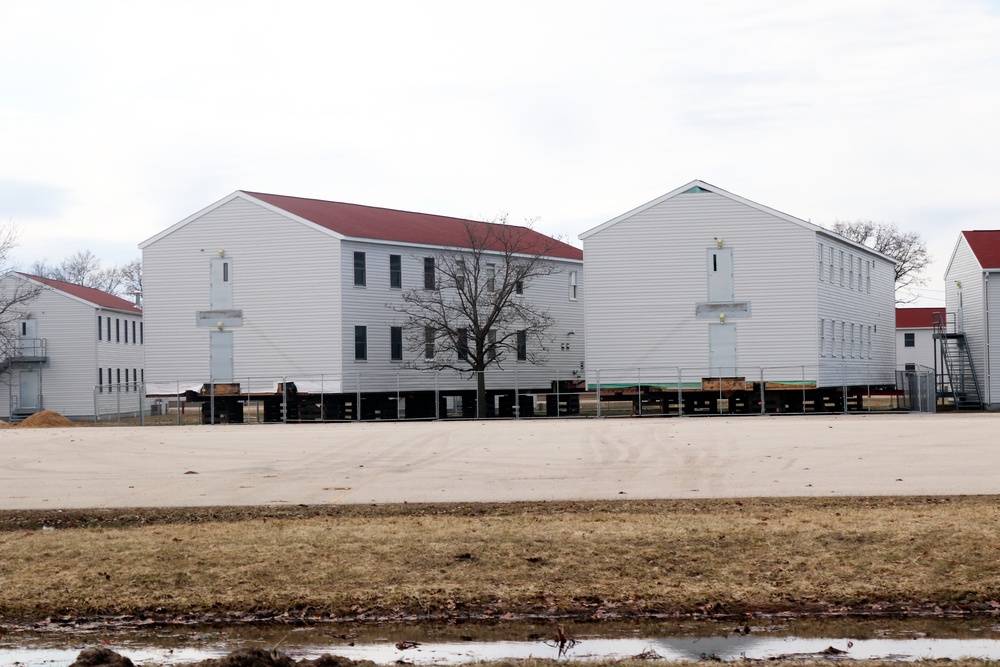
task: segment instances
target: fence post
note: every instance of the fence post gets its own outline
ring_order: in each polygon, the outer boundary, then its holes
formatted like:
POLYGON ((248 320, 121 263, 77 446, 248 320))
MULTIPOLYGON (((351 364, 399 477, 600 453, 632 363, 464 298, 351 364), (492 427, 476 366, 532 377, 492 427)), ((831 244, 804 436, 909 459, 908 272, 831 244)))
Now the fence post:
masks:
POLYGON ((180 395, 179 386, 179 379, 176 383, 176 396, 175 403, 177 419, 177 425, 180 426, 181 422, 181 417, 180 419, 181 411, 180 395))
POLYGON ((516 367, 514 371, 515 389, 514 414, 516 419, 520 418, 519 388, 519 375, 518 370, 516 367))
POLYGON ((139 402, 139 410, 140 426, 144 426, 145 396, 145 388, 144 383, 142 383, 136 386, 140 387, 139 402))
POLYGON ((759 391, 760 395, 760 413, 765 416, 766 413, 766 399, 765 392, 764 375, 764 371, 763 366, 760 370, 760 387, 759 391))
POLYGON ((683 372, 681 367, 677 367, 677 389, 678 411, 678 416, 683 417, 683 372))
POLYGON ((121 426, 121 383, 118 383, 117 387, 116 396, 117 425, 121 426))
POLYGON ((361 394, 361 389, 360 372, 357 372, 356 375, 356 418, 359 423, 362 419, 361 402, 362 399, 361 394))
POLYGON ((846 364, 842 364, 842 404, 843 413, 848 414, 847 394, 846 364))
MULTIPOLYGON (((560 416, 560 389, 559 372, 556 368, 556 403, 555 416, 558 417, 560 416)), ((547 399, 546 404, 547 412, 548 410, 548 401, 547 399)))
POLYGON ((287 376, 282 376, 282 422, 286 425, 288 421, 287 384, 287 376))
POLYGON ((641 367, 637 367, 637 413, 640 418, 642 415, 642 393, 641 386, 642 388, 641 377, 641 367))
POLYGON ((396 415, 395 419, 398 420, 400 419, 400 374, 397 370, 396 377, 396 415))
POLYGON ((435 368, 434 377, 434 396, 435 418, 436 420, 440 420, 440 411, 439 380, 439 376, 440 370, 435 368))
MULTIPOLYGON (((806 387, 805 389, 805 376, 804 365, 800 367, 801 372, 802 402, 802 413, 805 413, 806 387)), ((818 385, 818 377, 819 369, 817 365, 817 380, 816 384, 818 385)))
POLYGON ((596 407, 597 417, 600 418, 601 416, 601 395, 600 372, 599 368, 596 372, 596 407))
MULTIPOLYGON (((93 394, 94 412, 94 416, 93 420, 96 427, 99 420, 98 417, 99 404, 99 400, 97 388, 95 388, 93 394)), ((13 410, 9 411, 9 415, 13 416, 13 410)))

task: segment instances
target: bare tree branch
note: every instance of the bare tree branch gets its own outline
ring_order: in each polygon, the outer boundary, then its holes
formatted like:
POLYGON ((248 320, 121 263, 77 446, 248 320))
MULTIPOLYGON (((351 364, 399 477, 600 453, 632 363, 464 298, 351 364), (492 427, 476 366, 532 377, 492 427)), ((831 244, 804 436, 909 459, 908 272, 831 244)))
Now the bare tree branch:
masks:
MULTIPOLYGON (((39 286, 15 275, 11 275, 4 280, 0 294, 0 365, 4 365, 7 360, 18 355, 20 348, 20 338, 16 323, 27 314, 29 304, 40 292, 39 286)), ((0 227, 0 274, 7 274, 14 269, 10 263, 10 257, 19 240, 19 230, 14 223, 0 227)))
POLYGON ((554 322, 547 310, 530 300, 530 288, 538 278, 560 272, 561 267, 547 258, 562 244, 556 240, 533 231, 530 222, 525 226, 510 225, 504 215, 491 222, 466 222, 466 244, 440 251, 433 256, 433 283, 404 292, 401 303, 387 306, 405 316, 404 326, 406 346, 412 355, 406 366, 419 369, 451 369, 477 377, 477 415, 487 417, 485 373, 491 366, 502 370, 504 362, 516 359, 539 365, 547 360, 548 331, 554 322))
POLYGON ((840 221, 834 222, 832 230, 844 237, 867 246, 894 259, 895 263, 895 280, 896 303, 905 303, 915 300, 916 297, 906 298, 900 295, 908 288, 926 284, 926 278, 923 274, 924 270, 932 261, 925 243, 917 232, 902 232, 896 223, 874 222, 870 220, 857 220, 852 222, 840 221))

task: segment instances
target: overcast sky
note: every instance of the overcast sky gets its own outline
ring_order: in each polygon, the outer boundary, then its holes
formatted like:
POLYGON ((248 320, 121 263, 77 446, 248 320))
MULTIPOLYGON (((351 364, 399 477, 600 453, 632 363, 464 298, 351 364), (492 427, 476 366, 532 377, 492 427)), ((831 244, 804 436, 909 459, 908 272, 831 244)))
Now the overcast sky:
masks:
POLYGON ((960 230, 1000 228, 1000 0, 649 1, 365 2, 157 1, 0 0, 0 223, 17 223, 23 235, 15 259, 25 268, 36 259, 58 260, 77 249, 90 249, 109 263, 138 257, 137 243, 240 188, 479 219, 507 211, 514 220, 538 217, 540 231, 569 238, 697 178, 762 204, 822 225, 861 218, 893 222, 922 234, 936 260, 922 305, 943 304, 943 273, 960 230))

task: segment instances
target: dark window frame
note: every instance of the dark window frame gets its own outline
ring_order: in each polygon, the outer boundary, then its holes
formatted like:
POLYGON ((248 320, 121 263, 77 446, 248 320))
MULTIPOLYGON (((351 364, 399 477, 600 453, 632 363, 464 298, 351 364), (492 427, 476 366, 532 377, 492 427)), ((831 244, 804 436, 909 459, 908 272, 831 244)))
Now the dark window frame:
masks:
POLYGON ((390 361, 403 361, 403 344, 402 327, 396 326, 392 326, 390 329, 390 361))
POLYGON ((915 347, 915 333, 904 333, 904 347, 910 348, 915 347))
POLYGON ((97 319, 97 327, 98 341, 103 340, 103 327, 102 316, 98 314, 97 319))
POLYGON ((402 289, 401 255, 389 254, 389 266, 390 288, 395 289, 402 289))
POLYGON ((436 333, 433 327, 425 327, 424 332, 424 358, 431 360, 435 358, 435 341, 436 333))
POLYGON ((527 338, 525 330, 521 330, 516 333, 516 355, 518 361, 527 361, 527 338))
POLYGON ((120 344, 121 340, 120 322, 121 322, 120 318, 115 318, 115 342, 120 344))
POLYGON ((467 361, 469 356, 468 329, 464 328, 457 329, 456 346, 456 350, 457 358, 461 361, 467 361))
POLYGON ((355 325, 354 330, 355 361, 367 361, 368 357, 368 353, 367 326, 361 325, 355 325))
POLYGON ((435 258, 431 257, 424 257, 424 290, 435 290, 437 287, 436 275, 435 258))
POLYGON ((354 280, 354 286, 366 286, 366 253, 363 251, 354 251, 353 256, 354 280))

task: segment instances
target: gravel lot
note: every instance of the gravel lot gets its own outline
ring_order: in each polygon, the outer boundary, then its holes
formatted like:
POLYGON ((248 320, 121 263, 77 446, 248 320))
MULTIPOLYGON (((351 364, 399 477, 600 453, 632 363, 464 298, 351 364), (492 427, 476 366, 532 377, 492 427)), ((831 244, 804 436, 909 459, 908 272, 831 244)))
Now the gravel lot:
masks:
POLYGON ((0 429, 0 509, 25 509, 422 502, 864 495, 1000 494, 1000 415, 987 414, 787 416, 773 417, 465 421, 185 427, 0 429))

